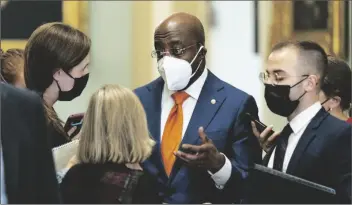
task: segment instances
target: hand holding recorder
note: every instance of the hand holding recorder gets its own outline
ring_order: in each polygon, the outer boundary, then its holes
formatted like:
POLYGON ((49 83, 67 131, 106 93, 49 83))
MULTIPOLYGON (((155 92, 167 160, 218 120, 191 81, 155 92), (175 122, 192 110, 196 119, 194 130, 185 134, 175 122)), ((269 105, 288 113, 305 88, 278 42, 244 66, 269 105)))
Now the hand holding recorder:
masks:
POLYGON ((268 152, 275 144, 276 139, 280 132, 275 132, 272 130, 273 126, 272 125, 268 126, 267 126, 258 120, 256 119, 248 113, 245 114, 251 119, 251 124, 253 133, 257 138, 260 144, 260 145, 265 152, 268 152))
POLYGON ((67 132, 71 140, 80 132, 82 125, 83 121, 84 113, 77 113, 79 114, 74 114, 69 116, 65 124, 64 128, 65 132, 67 132))

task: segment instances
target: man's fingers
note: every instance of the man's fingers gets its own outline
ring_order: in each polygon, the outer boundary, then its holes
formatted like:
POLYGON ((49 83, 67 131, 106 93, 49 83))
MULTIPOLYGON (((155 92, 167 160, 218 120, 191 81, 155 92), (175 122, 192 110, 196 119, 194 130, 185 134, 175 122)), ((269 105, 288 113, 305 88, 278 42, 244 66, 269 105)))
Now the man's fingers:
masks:
POLYGON ((261 140, 264 141, 268 138, 270 137, 269 134, 273 127, 273 125, 271 125, 265 128, 265 129, 260 135, 261 140))
POLYGON ((178 151, 174 153, 176 157, 177 157, 182 160, 189 165, 193 166, 197 166, 199 167, 204 166, 204 164, 206 157, 204 153, 197 154, 191 155, 193 154, 188 154, 181 151, 178 151))
POLYGON ((181 151, 177 151, 176 154, 176 156, 180 156, 178 157, 183 158, 189 160, 195 160, 199 158, 199 156, 195 154, 189 154, 181 151))
POLYGON ((256 127, 255 123, 252 121, 251 122, 252 130, 254 135, 258 138, 259 138, 260 134, 256 127))
POLYGON ((174 153, 176 156, 182 158, 180 159, 185 159, 185 161, 190 162, 194 161, 193 162, 205 160, 206 156, 204 153, 190 154, 180 151, 178 151, 174 153))
POLYGON ((183 157, 179 155, 177 155, 175 156, 182 160, 186 163, 189 163, 189 160, 188 159, 183 157))
POLYGON ((278 132, 273 134, 262 143, 262 148, 267 152, 271 149, 274 144, 274 142, 277 137, 280 133, 281 132, 278 132))
POLYGON ((183 144, 182 147, 182 149, 196 153, 199 152, 199 153, 208 152, 212 149, 213 145, 211 144, 194 145, 187 144, 183 144))
POLYGON ((208 142, 209 140, 205 133, 204 132, 204 128, 203 127, 199 127, 198 132, 203 144, 208 142))
POLYGON ((187 154, 181 151, 178 151, 174 153, 176 157, 180 158, 182 160, 187 163, 190 163, 191 160, 187 157, 187 154))
POLYGON ((276 138, 280 133, 281 132, 275 132, 274 134, 270 136, 267 140, 267 142, 271 144, 276 138))

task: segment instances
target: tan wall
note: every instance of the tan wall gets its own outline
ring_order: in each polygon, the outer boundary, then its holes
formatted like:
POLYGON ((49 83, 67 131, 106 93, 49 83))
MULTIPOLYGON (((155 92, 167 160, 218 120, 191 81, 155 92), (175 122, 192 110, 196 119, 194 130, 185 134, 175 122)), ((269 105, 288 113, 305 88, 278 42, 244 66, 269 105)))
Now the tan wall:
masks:
POLYGON ((132 67, 132 89, 143 85, 151 81, 152 77, 152 70, 151 65, 152 61, 151 54, 152 48, 153 30, 152 26, 153 20, 153 1, 134 1, 132 4, 132 11, 133 15, 132 26, 132 54, 133 58, 132 67))
MULTIPOLYGON (((271 28, 273 20, 272 18, 272 14, 273 6, 271 1, 260 1, 259 4, 259 21, 260 53, 261 57, 263 60, 263 70, 265 70, 265 66, 267 57, 269 55, 270 47, 271 28)), ((284 127, 287 122, 287 120, 286 119, 282 117, 272 113, 268 108, 266 104, 266 102, 264 98, 264 90, 262 90, 262 98, 261 102, 264 104, 262 106, 263 118, 261 119, 265 124, 270 125, 274 125, 274 129, 276 130, 280 130, 284 127)))

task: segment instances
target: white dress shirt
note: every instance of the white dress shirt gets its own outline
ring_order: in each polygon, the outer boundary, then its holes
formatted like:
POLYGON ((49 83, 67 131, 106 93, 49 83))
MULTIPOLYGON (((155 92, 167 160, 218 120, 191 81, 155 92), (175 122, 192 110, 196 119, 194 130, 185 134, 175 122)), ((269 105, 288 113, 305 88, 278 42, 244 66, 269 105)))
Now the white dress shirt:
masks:
MULTIPOLYGON (((185 100, 182 105, 183 113, 183 120, 182 139, 186 131, 199 97, 205 82, 208 75, 208 70, 204 68, 204 71, 200 77, 191 85, 184 91, 190 96, 185 100)), ((161 107, 161 120, 160 141, 162 140, 162 136, 164 131, 164 128, 168 118, 170 112, 175 103, 172 97, 173 91, 168 90, 165 83, 162 94, 161 107)), ((231 175, 232 167, 231 163, 228 158, 224 155, 226 160, 224 165, 217 173, 213 174, 209 172, 217 187, 217 188, 222 189, 230 177, 231 175)))
POLYGON ((0 173, 1 171, 1 182, 0 186, 1 192, 1 204, 7 204, 7 198, 5 189, 4 174, 4 168, 3 168, 4 166, 2 152, 2 148, 0 151, 1 164, 0 165, 1 165, 0 169, 1 167, 0 173))
MULTIPOLYGON (((292 128, 293 132, 289 137, 288 139, 288 143, 283 163, 283 172, 286 172, 288 166, 293 153, 302 135, 306 129, 308 125, 314 117, 319 111, 322 107, 320 102, 316 102, 316 103, 312 105, 292 119, 289 123, 291 128, 292 128)), ((275 152, 275 149, 272 154, 268 163, 268 168, 273 168, 275 152)))

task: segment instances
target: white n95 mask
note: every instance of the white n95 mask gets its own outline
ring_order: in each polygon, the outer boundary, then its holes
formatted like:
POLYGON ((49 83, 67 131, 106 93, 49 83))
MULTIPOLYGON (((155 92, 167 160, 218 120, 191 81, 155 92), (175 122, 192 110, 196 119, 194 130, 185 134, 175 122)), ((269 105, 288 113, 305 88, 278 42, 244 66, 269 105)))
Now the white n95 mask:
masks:
POLYGON ((161 76, 166 84, 168 89, 171 91, 178 91, 184 89, 188 84, 190 80, 198 70, 203 60, 203 58, 200 62, 195 72, 192 75, 192 68, 191 66, 194 61, 197 57, 199 53, 203 48, 203 46, 201 46, 197 53, 191 62, 191 63, 185 60, 169 56, 165 56, 161 59, 158 62, 158 70, 161 76))

